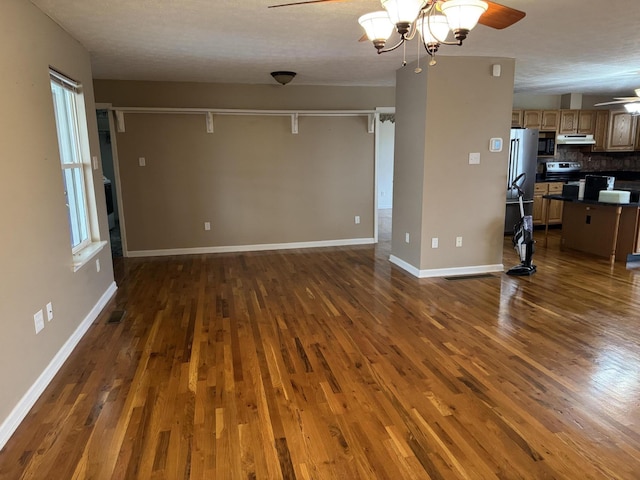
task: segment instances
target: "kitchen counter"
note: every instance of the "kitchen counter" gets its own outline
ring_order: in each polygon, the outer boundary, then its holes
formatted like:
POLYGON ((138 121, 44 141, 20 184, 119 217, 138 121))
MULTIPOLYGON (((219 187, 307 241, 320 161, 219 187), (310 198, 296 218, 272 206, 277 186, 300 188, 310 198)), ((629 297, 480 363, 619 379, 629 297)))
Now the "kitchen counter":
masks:
MULTIPOLYGON (((628 256, 640 253, 640 203, 609 203, 592 200, 581 200, 564 197, 560 195, 544 195, 543 199, 547 202, 557 200, 565 202, 562 217, 561 249, 566 248, 581 251, 599 256, 608 257, 612 265, 617 261, 627 261, 628 256)), ((545 247, 547 243, 548 226, 545 230, 545 247)))
POLYGON ((549 200, 555 200, 591 205, 615 206, 628 207, 633 207, 637 208, 640 207, 640 202, 624 203, 620 203, 602 202, 595 200, 581 200, 560 195, 544 195, 543 198, 549 200))

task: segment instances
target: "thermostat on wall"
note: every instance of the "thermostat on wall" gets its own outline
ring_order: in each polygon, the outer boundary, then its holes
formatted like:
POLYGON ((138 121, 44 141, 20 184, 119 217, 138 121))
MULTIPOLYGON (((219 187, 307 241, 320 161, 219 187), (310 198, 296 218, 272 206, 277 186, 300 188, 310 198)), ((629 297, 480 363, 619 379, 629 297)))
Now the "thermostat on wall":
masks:
POLYGON ((502 150, 503 142, 502 138, 492 138, 490 139, 489 150, 491 152, 501 152, 502 150))

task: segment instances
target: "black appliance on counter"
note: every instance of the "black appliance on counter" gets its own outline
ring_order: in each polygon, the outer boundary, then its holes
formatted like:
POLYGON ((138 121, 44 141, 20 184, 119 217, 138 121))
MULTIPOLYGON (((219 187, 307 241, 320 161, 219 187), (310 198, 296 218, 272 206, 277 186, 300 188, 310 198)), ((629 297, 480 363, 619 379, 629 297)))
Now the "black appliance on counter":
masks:
POLYGON ((593 200, 597 201, 599 198, 599 192, 603 190, 612 190, 614 186, 615 182, 615 177, 608 176, 586 175, 585 177, 584 200, 593 200))
POLYGON ((539 131, 535 129, 511 129, 510 136, 506 199, 505 234, 512 234, 515 226, 521 218, 517 189, 512 187, 513 182, 520 174, 525 173, 524 183, 520 186, 524 192, 523 203, 525 215, 531 215, 536 174, 538 141, 539 131))

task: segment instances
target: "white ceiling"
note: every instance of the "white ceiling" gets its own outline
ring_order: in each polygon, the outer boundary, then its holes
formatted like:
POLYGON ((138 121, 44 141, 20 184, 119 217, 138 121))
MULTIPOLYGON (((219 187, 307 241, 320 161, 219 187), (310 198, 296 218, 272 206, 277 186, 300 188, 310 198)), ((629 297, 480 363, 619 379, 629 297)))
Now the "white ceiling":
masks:
MULTIPOLYGON (((299 73, 294 82, 301 85, 336 85, 389 86, 395 83, 395 70, 401 67, 403 49, 378 56, 371 43, 356 41, 363 33, 357 22, 359 15, 381 8, 378 0, 355 0, 267 9, 280 0, 30 0, 83 44, 91 54, 94 77, 103 79, 188 81, 224 83, 274 83, 268 72, 276 70, 292 70, 299 73)), ((525 11, 527 15, 522 21, 504 30, 494 30, 480 25, 474 29, 462 47, 441 47, 442 55, 499 56, 516 58, 515 93, 548 94, 575 93, 630 96, 640 85, 640 2, 636 0, 503 0, 503 4, 525 11)), ((417 59, 417 43, 414 39, 407 47, 407 60, 417 59)))

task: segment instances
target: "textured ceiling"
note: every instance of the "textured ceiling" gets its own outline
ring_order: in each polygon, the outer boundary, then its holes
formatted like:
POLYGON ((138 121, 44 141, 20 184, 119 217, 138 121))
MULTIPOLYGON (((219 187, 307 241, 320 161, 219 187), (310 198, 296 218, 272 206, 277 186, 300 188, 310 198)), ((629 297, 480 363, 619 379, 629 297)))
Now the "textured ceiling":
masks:
MULTIPOLYGON (((281 2, 277 0, 30 0, 90 50, 94 77, 105 79, 188 81, 226 83, 274 83, 268 72, 276 70, 291 70, 299 72, 294 84, 384 86, 395 85, 395 72, 402 64, 402 50, 378 56, 371 43, 356 41, 363 33, 356 21, 361 14, 380 9, 379 0, 359 0, 268 9, 268 5, 281 2)), ((636 0, 503 0, 504 4, 524 11, 528 14, 522 21, 504 30, 494 30, 480 25, 474 29, 462 47, 441 47, 441 55, 499 56, 516 58, 516 93, 547 94, 575 93, 629 96, 640 84, 640 2, 636 0)), ((417 46, 414 40, 407 46, 407 61, 417 59, 417 46)))

